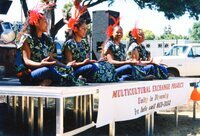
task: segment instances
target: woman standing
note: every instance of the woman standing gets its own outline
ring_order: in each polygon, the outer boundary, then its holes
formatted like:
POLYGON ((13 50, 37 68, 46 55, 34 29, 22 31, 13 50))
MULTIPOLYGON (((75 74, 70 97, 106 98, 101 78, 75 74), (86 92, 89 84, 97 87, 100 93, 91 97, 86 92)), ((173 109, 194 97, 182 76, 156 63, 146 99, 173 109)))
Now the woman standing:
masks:
POLYGON ((17 70, 17 74, 22 84, 27 85, 61 85, 65 86, 72 85, 82 85, 85 83, 81 81, 76 79, 73 75, 73 70, 71 66, 74 62, 70 62, 66 65, 54 59, 54 55, 55 49, 54 43, 50 37, 46 35, 48 24, 46 18, 43 13, 41 13, 37 10, 31 10, 28 12, 28 16, 27 23, 22 31, 27 33, 25 33, 19 37, 20 41, 19 42, 18 47, 21 51, 22 59, 22 64, 18 66, 17 70))
POLYGON ((91 23, 91 19, 88 9, 87 11, 87 6, 83 5, 81 5, 82 1, 83 0, 73 0, 73 6, 66 11, 64 9, 63 13, 64 11, 64 17, 63 19, 65 24, 67 24, 66 30, 65 31, 65 35, 66 39, 67 39, 71 38, 67 36, 71 36, 72 32, 71 28, 67 26, 69 26, 68 22, 69 23, 70 23, 69 21, 70 17, 72 20, 72 18, 74 19, 78 18, 80 19, 84 19, 86 20, 86 24, 90 24, 91 23))

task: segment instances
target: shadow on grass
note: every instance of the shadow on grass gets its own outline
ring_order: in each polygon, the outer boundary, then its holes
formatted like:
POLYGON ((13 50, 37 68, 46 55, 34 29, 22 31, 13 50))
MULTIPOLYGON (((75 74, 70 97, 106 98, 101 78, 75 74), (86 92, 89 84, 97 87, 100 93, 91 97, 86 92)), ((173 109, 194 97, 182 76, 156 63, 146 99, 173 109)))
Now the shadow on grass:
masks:
MULTIPOLYGON (((193 136, 200 135, 200 120, 199 118, 194 121, 193 119, 186 114, 187 115, 179 115, 179 124, 178 129, 175 125, 175 118, 174 114, 171 114, 167 112, 165 112, 165 114, 158 113, 155 117, 154 132, 155 136, 193 136)), ((9 108, 6 103, 0 103, 0 136, 27 136, 28 134, 28 126, 27 119, 24 124, 21 122, 21 118, 19 114, 17 114, 17 120, 16 124, 13 118, 13 110, 10 106, 9 108)), ((116 136, 144 136, 145 134, 145 120, 144 116, 134 120, 118 122, 116 124, 116 136)), ((44 109, 44 135, 47 136, 55 136, 56 134, 56 129, 55 122, 56 124, 55 115, 55 108, 51 107, 47 109, 44 109)), ((77 135, 78 136, 108 136, 109 134, 109 125, 99 128, 94 127, 88 130, 77 135)), ((76 125, 74 112, 70 109, 66 109, 64 114, 65 116, 64 122, 65 124, 64 132, 72 130, 77 127, 76 125)), ((35 108, 35 127, 34 136, 37 136, 37 108, 35 108)), ((93 120, 96 120, 97 114, 97 112, 94 112, 93 120)))

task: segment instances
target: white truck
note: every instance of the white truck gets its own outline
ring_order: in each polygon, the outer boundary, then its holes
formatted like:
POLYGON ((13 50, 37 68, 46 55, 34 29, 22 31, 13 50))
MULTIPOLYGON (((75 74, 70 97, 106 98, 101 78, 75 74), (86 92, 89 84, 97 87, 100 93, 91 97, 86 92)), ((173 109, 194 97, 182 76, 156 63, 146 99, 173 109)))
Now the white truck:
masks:
POLYGON ((154 61, 159 63, 166 64, 170 75, 171 76, 179 77, 180 76, 200 76, 200 43, 191 43, 189 44, 177 44, 171 47, 168 52, 166 52, 164 56, 156 57, 153 58, 154 61))

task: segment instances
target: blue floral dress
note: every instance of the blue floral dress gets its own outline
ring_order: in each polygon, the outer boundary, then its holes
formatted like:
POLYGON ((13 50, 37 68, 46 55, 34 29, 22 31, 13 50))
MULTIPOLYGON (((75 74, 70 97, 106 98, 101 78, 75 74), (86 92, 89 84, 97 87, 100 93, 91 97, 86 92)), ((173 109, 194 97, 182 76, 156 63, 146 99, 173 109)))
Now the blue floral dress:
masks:
MULTIPOLYGON (((36 62, 40 62, 45 58, 49 56, 49 54, 52 54, 57 55, 53 52, 55 52, 55 48, 53 40, 49 37, 47 35, 43 34, 42 37, 37 39, 38 44, 36 45, 34 44, 34 40, 30 35, 26 34, 24 34, 21 38, 18 44, 18 47, 20 50, 26 40, 28 44, 29 44, 31 52, 31 60, 36 62)), ((55 73, 58 73, 60 77, 59 81, 55 82, 59 84, 53 84, 56 85, 66 86, 77 85, 84 85, 85 83, 75 78, 73 74, 73 68, 69 66, 64 67, 52 66, 55 71, 58 71, 55 73)), ((22 63, 17 65, 17 73, 21 73, 19 77, 20 80, 22 84, 34 85, 35 84, 30 82, 32 81, 30 74, 33 71, 37 69, 38 68, 27 67, 22 60, 22 63)), ((22 59, 22 53, 20 57, 22 59)))
POLYGON ((135 43, 135 42, 131 44, 127 51, 127 57, 126 55, 127 59, 131 59, 132 55, 132 52, 135 50, 137 50, 139 54, 139 59, 143 61, 147 61, 148 57, 150 56, 150 52, 146 50, 146 48, 142 45, 138 46, 137 43, 135 43))
MULTIPOLYGON (((134 44, 130 46, 127 52, 127 58, 130 59, 132 55, 131 55, 134 50, 137 50, 139 54, 139 60, 143 61, 147 61, 149 56, 150 56, 150 52, 146 50, 146 48, 142 45, 137 45, 136 43, 132 43, 134 44)), ((153 75, 158 79, 167 79, 169 75, 168 76, 168 71, 166 67, 164 65, 150 64, 148 65, 153 65, 153 70, 151 71, 146 71, 153 75)))
MULTIPOLYGON (((115 69, 113 65, 105 61, 100 61, 93 64, 96 65, 97 69, 93 74, 92 77, 93 78, 92 81, 97 83, 114 82, 118 81, 118 78, 116 74, 115 69)), ((77 43, 74 39, 70 39, 64 44, 62 52, 63 52, 63 56, 64 56, 64 51, 66 47, 72 54, 72 59, 75 60, 77 61, 75 62, 81 62, 85 60, 87 58, 89 58, 90 51, 90 47, 88 43, 85 39, 83 40, 79 43, 77 43)), ((64 59, 64 62, 66 62, 65 57, 62 58, 64 59)))
MULTIPOLYGON (((114 60, 121 61, 125 61, 126 59, 126 54, 125 50, 126 46, 124 44, 120 43, 119 45, 115 45, 115 43, 111 40, 110 40, 105 44, 104 49, 104 55, 106 55, 108 50, 112 51, 114 58, 114 60)), ((139 66, 131 65, 134 72, 131 73, 129 80, 141 80, 145 79, 146 75, 146 73, 143 69, 143 67, 139 66)), ((116 68, 118 68, 117 66, 116 68)))

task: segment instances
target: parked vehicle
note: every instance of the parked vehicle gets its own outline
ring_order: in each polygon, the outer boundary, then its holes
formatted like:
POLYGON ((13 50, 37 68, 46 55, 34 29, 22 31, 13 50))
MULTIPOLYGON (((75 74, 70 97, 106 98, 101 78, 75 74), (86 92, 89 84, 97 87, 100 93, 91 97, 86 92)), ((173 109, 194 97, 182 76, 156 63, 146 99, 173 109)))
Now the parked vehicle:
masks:
POLYGON ((166 52, 164 56, 156 57, 153 58, 155 62, 159 62, 167 65, 168 68, 167 68, 171 76, 179 77, 180 76, 200 76, 200 67, 199 69, 200 63, 200 44, 198 43, 192 43, 188 44, 177 44, 171 47, 168 52, 166 52))

